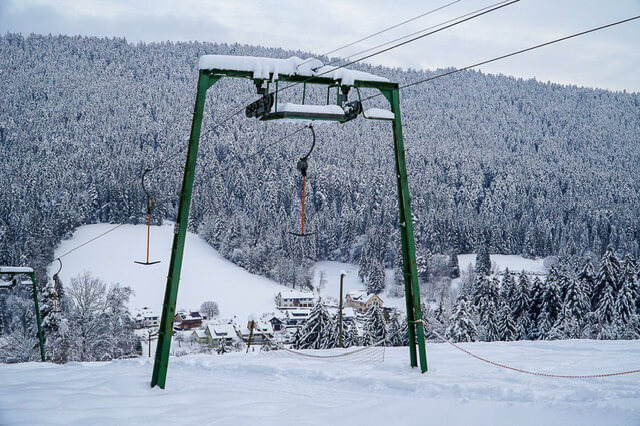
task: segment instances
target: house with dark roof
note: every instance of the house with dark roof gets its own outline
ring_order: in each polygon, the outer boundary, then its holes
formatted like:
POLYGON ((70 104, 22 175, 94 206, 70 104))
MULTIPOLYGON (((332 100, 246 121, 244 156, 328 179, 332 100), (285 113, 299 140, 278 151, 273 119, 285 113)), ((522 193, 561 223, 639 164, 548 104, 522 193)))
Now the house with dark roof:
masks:
POLYGON ((174 329, 179 330, 186 330, 196 328, 200 328, 202 325, 202 321, 203 319, 199 312, 177 312, 174 318, 174 329))

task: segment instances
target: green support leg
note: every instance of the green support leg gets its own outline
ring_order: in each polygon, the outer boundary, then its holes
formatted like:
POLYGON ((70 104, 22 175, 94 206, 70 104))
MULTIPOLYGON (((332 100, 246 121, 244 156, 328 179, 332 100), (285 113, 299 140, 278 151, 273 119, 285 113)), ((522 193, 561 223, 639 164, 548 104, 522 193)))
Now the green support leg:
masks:
POLYGON ((45 354, 45 342, 41 324, 41 317, 39 307, 38 297, 37 292, 37 287, 35 273, 28 274, 32 281, 33 295, 37 325, 39 344, 40 353, 42 362, 45 362, 46 359, 45 354))
POLYGON ((201 71, 199 75, 194 113, 180 198, 177 221, 175 225, 175 229, 163 306, 152 378, 151 387, 158 386, 163 389, 165 388, 174 320, 183 256, 184 247, 188 225, 190 208, 200 135, 207 90, 221 78, 219 77, 210 77, 201 71))
POLYGON ((417 367, 415 346, 417 342, 419 355, 420 367, 423 373, 428 370, 425 344, 424 329, 421 323, 422 317, 419 282, 418 278, 410 198, 402 129, 398 89, 382 91, 383 95, 388 99, 395 117, 393 121, 393 127, 396 173, 398 190, 403 260, 403 268, 405 283, 405 292, 407 311, 411 366, 417 367))

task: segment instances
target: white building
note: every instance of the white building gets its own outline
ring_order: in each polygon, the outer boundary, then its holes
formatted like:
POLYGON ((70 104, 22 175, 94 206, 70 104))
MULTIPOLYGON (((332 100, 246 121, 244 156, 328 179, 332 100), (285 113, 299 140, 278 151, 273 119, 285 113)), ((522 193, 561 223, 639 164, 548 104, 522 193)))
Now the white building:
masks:
POLYGON ((276 295, 275 299, 278 309, 285 309, 312 308, 314 304, 314 294, 310 292, 296 291, 292 290, 290 291, 286 291, 280 292, 276 295))
POLYGON ((136 328, 148 328, 159 327, 159 315, 147 307, 142 307, 144 308, 139 308, 134 311, 133 316, 135 323, 136 328))

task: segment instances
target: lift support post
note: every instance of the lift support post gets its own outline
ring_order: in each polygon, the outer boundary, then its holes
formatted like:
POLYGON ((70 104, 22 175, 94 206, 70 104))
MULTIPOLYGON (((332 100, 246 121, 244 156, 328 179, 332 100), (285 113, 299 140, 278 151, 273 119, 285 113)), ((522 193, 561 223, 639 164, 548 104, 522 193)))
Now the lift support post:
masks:
MULTIPOLYGON (((241 78, 255 81, 254 72, 234 69, 200 69, 192 124, 177 218, 170 261, 151 385, 165 388, 177 298, 191 201, 204 108, 207 90, 223 77, 241 78)), ((410 196, 403 139, 398 84, 386 81, 369 81, 355 80, 351 87, 378 89, 389 102, 394 117, 391 121, 394 141, 394 153, 399 212, 401 228, 401 238, 410 354, 410 363, 412 367, 419 367, 423 373, 427 371, 427 360, 420 299, 420 287, 418 278, 410 196)), ((295 74, 289 75, 279 72, 278 81, 295 83, 331 86, 340 83, 334 79, 318 76, 311 77, 295 74)), ((294 118, 311 120, 319 118, 300 114, 294 118)))

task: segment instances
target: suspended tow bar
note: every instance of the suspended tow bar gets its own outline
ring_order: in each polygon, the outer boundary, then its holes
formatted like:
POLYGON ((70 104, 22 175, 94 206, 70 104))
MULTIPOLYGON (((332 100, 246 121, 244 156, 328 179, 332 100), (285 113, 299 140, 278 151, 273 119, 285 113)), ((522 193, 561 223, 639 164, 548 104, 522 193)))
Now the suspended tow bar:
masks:
POLYGON ((306 180, 308 165, 308 159, 314 148, 316 143, 316 137, 314 129, 312 124, 309 124, 308 128, 311 130, 313 139, 311 147, 307 154, 299 159, 296 168, 300 171, 302 178, 301 201, 301 228, 300 232, 288 232, 292 235, 300 237, 312 236, 316 232, 309 232, 305 233, 305 215, 306 185, 306 180))
POLYGON ((151 214, 152 210, 155 206, 155 202, 153 198, 148 191, 145 185, 145 177, 151 170, 150 168, 146 168, 143 174, 142 179, 142 186, 145 193, 147 197, 147 230, 146 253, 146 262, 140 261, 134 261, 134 263, 145 265, 151 265, 156 264, 161 262, 159 261, 150 261, 150 236, 151 214))

